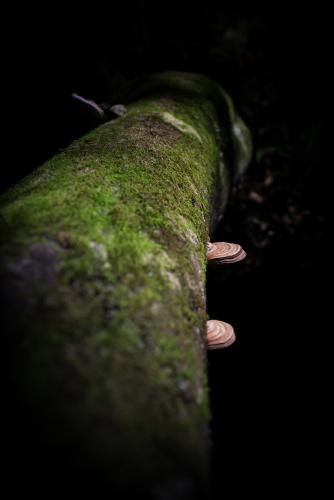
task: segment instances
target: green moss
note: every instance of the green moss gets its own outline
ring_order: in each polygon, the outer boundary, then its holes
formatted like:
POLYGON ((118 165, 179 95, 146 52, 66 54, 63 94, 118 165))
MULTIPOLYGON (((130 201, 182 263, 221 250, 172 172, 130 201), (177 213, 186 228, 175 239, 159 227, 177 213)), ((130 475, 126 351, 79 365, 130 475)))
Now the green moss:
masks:
POLYGON ((127 448, 140 448, 141 462, 127 454, 128 466, 134 470, 153 466, 158 457, 156 475, 161 473, 161 464, 176 476, 189 465, 201 477, 207 451, 207 436, 203 433, 208 421, 208 406, 205 357, 205 251, 211 216, 212 204, 219 181, 225 194, 227 174, 225 164, 219 163, 222 137, 227 145, 231 133, 219 119, 208 80, 197 75, 163 74, 152 79, 150 86, 151 97, 143 96, 128 106, 128 114, 99 127, 50 160, 2 197, 1 214, 5 237, 2 246, 3 265, 7 286, 24 306, 22 316, 9 318, 13 323, 17 322, 22 333, 17 356, 27 397, 34 402, 42 413, 55 412, 88 451, 104 465, 117 462, 127 448), (174 460, 164 458, 164 445, 168 441, 174 460))

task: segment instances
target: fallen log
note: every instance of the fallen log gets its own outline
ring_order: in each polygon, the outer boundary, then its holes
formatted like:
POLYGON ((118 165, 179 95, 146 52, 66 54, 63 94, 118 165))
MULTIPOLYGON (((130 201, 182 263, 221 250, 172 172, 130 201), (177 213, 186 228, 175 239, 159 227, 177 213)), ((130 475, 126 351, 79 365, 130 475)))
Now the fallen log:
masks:
POLYGON ((8 362, 7 377, 11 381, 7 404, 17 441, 25 444, 20 452, 26 461, 37 465, 49 480, 62 475, 85 488, 90 478, 97 478, 113 492, 142 491, 150 498, 203 498, 207 483, 209 439, 208 432, 209 411, 206 372, 206 315, 205 292, 206 247, 210 229, 217 221, 226 203, 230 177, 246 166, 250 152, 248 131, 234 110, 230 99, 219 86, 202 76, 183 73, 162 73, 153 76, 137 88, 124 116, 106 123, 75 142, 4 194, 1 199, 1 276, 6 327, 3 342, 8 362), (77 476, 75 472, 83 470, 88 474, 77 476))

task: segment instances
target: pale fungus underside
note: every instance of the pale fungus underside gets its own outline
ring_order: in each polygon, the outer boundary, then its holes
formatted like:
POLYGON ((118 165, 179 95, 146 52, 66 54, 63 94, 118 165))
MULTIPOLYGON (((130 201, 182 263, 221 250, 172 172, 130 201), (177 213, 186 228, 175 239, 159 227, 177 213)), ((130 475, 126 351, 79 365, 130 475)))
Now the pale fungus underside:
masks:
POLYGON ((13 388, 29 401, 29 410, 41 423, 41 438, 64 450, 77 450, 77 464, 88 467, 93 464, 121 485, 127 484, 129 476, 143 483, 172 489, 179 479, 186 485, 184 497, 205 484, 207 465, 209 416, 206 371, 206 322, 205 289, 206 244, 213 215, 221 211, 226 201, 229 174, 225 160, 233 165, 231 104, 211 81, 198 75, 165 73, 153 77, 141 91, 141 96, 126 105, 127 114, 101 126, 75 142, 4 194, 1 199, 2 277, 13 370, 13 388))

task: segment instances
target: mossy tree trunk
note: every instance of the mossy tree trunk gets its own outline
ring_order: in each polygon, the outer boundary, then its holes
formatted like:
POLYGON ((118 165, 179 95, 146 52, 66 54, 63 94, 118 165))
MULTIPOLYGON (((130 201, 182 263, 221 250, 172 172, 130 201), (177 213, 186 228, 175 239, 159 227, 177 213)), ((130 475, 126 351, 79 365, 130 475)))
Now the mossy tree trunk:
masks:
MULTIPOLYGON (((132 491, 135 485, 152 498, 196 498, 203 498, 208 466, 208 395, 206 375, 205 305, 205 256, 210 224, 222 210, 228 190, 229 166, 233 169, 232 130, 239 126, 229 99, 214 83, 198 75, 164 73, 153 77, 138 91, 125 116, 106 123, 74 143, 3 195, 1 202, 3 300, 7 324, 4 343, 10 364, 11 396, 8 401, 19 437, 26 426, 34 444, 26 449, 26 458, 34 463, 33 448, 50 449, 53 457, 43 455, 44 471, 50 479, 68 468, 88 471, 88 475, 71 477, 82 484, 94 473, 114 491, 132 491)), ((244 163, 249 151, 241 151, 248 132, 244 129, 239 144, 244 163)))

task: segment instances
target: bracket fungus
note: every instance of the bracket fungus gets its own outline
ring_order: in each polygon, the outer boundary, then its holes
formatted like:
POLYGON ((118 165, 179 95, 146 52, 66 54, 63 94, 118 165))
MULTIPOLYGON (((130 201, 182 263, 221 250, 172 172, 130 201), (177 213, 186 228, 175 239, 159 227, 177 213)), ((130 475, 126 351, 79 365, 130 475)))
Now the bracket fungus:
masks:
POLYGON ((238 262, 246 258, 247 254, 240 245, 234 243, 220 242, 214 243, 208 242, 207 247, 207 259, 209 263, 220 264, 229 264, 238 262))
POLYGON ((228 347, 234 343, 236 339, 235 333, 233 327, 229 324, 225 322, 217 320, 207 320, 207 335, 208 349, 211 350, 224 348, 228 347))

